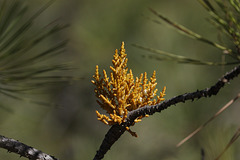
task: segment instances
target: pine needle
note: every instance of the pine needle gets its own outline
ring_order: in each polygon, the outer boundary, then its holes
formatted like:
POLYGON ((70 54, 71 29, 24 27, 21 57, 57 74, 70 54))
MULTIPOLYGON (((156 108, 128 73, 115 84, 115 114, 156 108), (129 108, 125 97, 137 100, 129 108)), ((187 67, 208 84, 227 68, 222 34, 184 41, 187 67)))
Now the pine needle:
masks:
POLYGON ((34 100, 27 100, 21 95, 28 94, 32 91, 39 88, 40 89, 47 86, 56 86, 56 84, 69 82, 82 78, 75 78, 71 76, 64 76, 62 72, 72 69, 67 65, 63 64, 62 62, 58 62, 58 56, 64 52, 68 40, 61 40, 52 44, 47 43, 54 34, 57 34, 68 26, 67 24, 58 24, 54 21, 44 25, 44 26, 34 28, 33 25, 37 19, 55 0, 49 0, 32 14, 29 14, 29 9, 25 1, 9 0, 0 1, 0 94, 10 97, 17 100, 22 100, 31 102, 34 100))
POLYGON ((231 65, 238 64, 240 63, 239 61, 233 62, 217 62, 203 61, 191 58, 186 57, 184 56, 178 55, 168 52, 151 48, 146 47, 136 44, 132 44, 133 46, 150 52, 154 54, 148 54, 148 58, 152 58, 156 60, 161 60, 159 61, 166 60, 175 61, 179 63, 184 63, 198 65, 207 65, 216 66, 231 65))
POLYGON ((238 128, 238 129, 233 136, 227 145, 224 149, 215 160, 219 160, 222 156, 233 143, 239 138, 240 134, 240 128, 238 128))
POLYGON ((191 138, 200 131, 208 124, 218 116, 229 107, 239 98, 240 98, 240 92, 235 98, 231 100, 226 104, 216 113, 209 119, 203 124, 190 134, 185 138, 179 142, 176 146, 179 147, 191 138))
POLYGON ((229 49, 217 43, 211 41, 205 38, 189 29, 185 27, 184 26, 172 21, 166 17, 161 14, 150 8, 150 11, 164 21, 182 33, 183 33, 188 36, 192 38, 203 42, 213 46, 219 49, 224 50, 229 50, 229 49))

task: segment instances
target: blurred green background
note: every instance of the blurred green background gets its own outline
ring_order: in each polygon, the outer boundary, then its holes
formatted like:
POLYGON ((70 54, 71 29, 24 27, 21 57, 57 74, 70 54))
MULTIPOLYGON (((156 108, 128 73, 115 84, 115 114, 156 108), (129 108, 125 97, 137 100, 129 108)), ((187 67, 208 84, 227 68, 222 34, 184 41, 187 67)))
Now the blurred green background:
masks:
MULTIPOLYGON (((109 68, 115 49, 119 49, 122 41, 124 41, 129 60, 128 67, 132 69, 135 76, 139 76, 140 73, 147 72, 149 77, 155 69, 157 73, 158 90, 162 90, 163 86, 167 86, 166 99, 181 94, 205 88, 214 84, 225 72, 230 70, 234 66, 198 66, 167 61, 160 61, 143 57, 148 53, 131 45, 137 44, 178 54, 197 59, 209 61, 221 61, 221 54, 217 49, 183 36, 164 23, 160 25, 153 22, 147 18, 159 19, 147 9, 152 8, 173 20, 212 40, 217 40, 219 32, 206 21, 207 13, 196 0, 173 0, 169 1, 159 0, 134 0, 130 1, 124 0, 111 1, 107 0, 96 1, 78 0, 58 0, 37 19, 35 27, 41 27, 54 20, 63 23, 69 23, 71 26, 52 38, 52 42, 62 39, 70 39, 65 52, 60 58, 61 61, 70 62, 73 67, 78 68, 68 73, 61 73, 83 78, 70 84, 63 84, 57 88, 46 89, 47 93, 36 95, 34 99, 57 104, 61 107, 41 106, 4 97, 2 104, 11 109, 11 111, 1 110, 0 115, 0 129, 2 135, 16 139, 52 155, 62 160, 72 160, 93 159, 106 133, 110 127, 105 125, 97 120, 95 109, 99 110, 93 90, 94 86, 90 83, 95 70, 95 64, 99 65, 100 70, 106 69, 109 74, 109 68)), ((239 92, 239 78, 236 78, 220 91, 219 95, 206 99, 202 99, 192 102, 181 103, 162 112, 153 115, 131 128, 138 133, 138 139, 126 133, 116 142, 105 156, 104 160, 131 160, 140 159, 157 160, 194 160, 201 159, 201 149, 205 150, 206 160, 215 158, 224 148, 240 124, 238 102, 232 106, 203 130, 180 148, 176 148, 176 144, 205 121, 239 92)), ((240 159, 238 140, 225 154, 222 159, 231 160, 240 159)), ((6 150, 0 149, 0 159, 8 160, 19 159, 17 154, 8 154, 6 150)), ((35 0, 26 2, 31 6, 32 11, 39 9, 46 1, 35 0)))

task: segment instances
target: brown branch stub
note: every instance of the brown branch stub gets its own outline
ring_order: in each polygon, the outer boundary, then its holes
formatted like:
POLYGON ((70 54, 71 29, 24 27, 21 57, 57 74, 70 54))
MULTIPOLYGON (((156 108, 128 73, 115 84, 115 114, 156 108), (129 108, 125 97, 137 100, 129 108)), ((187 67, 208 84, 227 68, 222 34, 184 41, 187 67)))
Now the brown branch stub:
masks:
POLYGON ((5 137, 1 135, 0 136, 0 148, 4 148, 5 149, 9 151, 7 152, 13 152, 20 155, 21 156, 28 158, 30 160, 58 160, 58 159, 41 151, 29 146, 18 141, 10 138, 5 137))

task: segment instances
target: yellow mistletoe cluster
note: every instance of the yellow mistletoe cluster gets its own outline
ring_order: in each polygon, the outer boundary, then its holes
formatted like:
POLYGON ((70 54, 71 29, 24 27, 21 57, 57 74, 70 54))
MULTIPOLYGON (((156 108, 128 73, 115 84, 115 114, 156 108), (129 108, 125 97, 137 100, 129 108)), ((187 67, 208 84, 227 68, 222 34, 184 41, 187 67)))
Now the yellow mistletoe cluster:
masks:
MULTIPOLYGON (((158 99, 154 99, 158 90, 155 89, 157 84, 156 81, 156 72, 154 71, 152 76, 149 81, 148 81, 146 72, 135 79, 134 79, 131 68, 128 73, 127 63, 128 58, 126 58, 127 54, 125 52, 124 45, 124 41, 122 43, 119 55, 117 48, 115 51, 115 55, 112 61, 113 66, 110 66, 111 72, 109 78, 106 72, 107 71, 103 70, 103 75, 102 79, 99 73, 98 64, 96 67, 96 71, 94 76, 92 82, 95 86, 95 92, 97 99, 98 97, 97 103, 105 110, 106 110, 109 115, 100 114, 98 111, 96 111, 98 119, 99 120, 108 125, 120 124, 126 120, 128 112, 147 105, 154 105, 164 100, 163 96, 165 95, 165 91, 166 87, 163 88, 163 90, 157 98, 158 99)), ((142 116, 135 119, 135 123, 141 121, 142 116)), ((129 128, 126 129, 129 130, 129 128)))

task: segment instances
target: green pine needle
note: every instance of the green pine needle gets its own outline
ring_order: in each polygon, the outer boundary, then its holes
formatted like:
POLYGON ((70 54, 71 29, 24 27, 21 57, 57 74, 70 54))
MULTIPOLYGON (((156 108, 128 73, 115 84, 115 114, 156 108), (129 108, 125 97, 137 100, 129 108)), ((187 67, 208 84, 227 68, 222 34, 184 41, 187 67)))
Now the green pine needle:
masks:
POLYGON ((239 64, 240 62, 215 62, 203 61, 186 57, 184 56, 178 55, 160 50, 155 49, 141 46, 142 45, 133 44, 133 46, 134 46, 141 49, 145 50, 153 54, 148 54, 148 57, 153 59, 162 61, 164 60, 175 61, 179 63, 183 63, 199 65, 208 65, 215 66, 228 65, 239 64))
MULTIPOLYGON (((175 22, 171 20, 165 16, 150 8, 150 11, 164 22, 171 26, 178 31, 184 35, 189 37, 195 40, 200 41, 221 50, 221 55, 224 54, 230 56, 235 60, 232 62, 216 62, 204 61, 190 58, 170 53, 155 49, 139 46, 141 45, 134 45, 134 46, 148 51, 154 54, 148 56, 149 58, 153 58, 159 60, 165 60, 176 61, 180 63, 186 63, 200 65, 226 65, 239 64, 240 62, 240 17, 240 4, 239 0, 230 0, 226 1, 218 0, 213 0, 214 4, 208 0, 198 0, 200 4, 204 7, 209 14, 211 18, 210 17, 210 22, 215 26, 218 31, 228 36, 223 38, 229 38, 231 44, 220 44, 212 41, 191 30, 186 27, 175 22)), ((157 20, 147 17, 149 19, 158 24, 162 23, 157 20)))
POLYGON ((203 42, 213 46, 219 49, 224 50, 229 50, 229 49, 221 45, 211 41, 205 38, 189 29, 179 24, 176 24, 178 23, 172 21, 166 17, 152 9, 149 10, 152 12, 164 21, 182 33, 192 38, 203 42))
POLYGON ((51 0, 34 13, 33 15, 26 19, 28 12, 28 6, 23 1, 13 0, 4 0, 0 2, 0 94, 16 99, 21 100, 28 99, 18 95, 28 93, 34 89, 42 88, 48 85, 52 85, 57 83, 68 82, 74 78, 70 76, 61 76, 57 74, 70 69, 68 65, 60 64, 56 64, 58 55, 62 53, 67 43, 67 40, 63 40, 52 45, 46 46, 46 42, 48 42, 53 35, 65 29, 69 25, 62 25, 54 23, 46 24, 45 27, 38 29, 32 27, 37 18, 55 1, 51 0))

